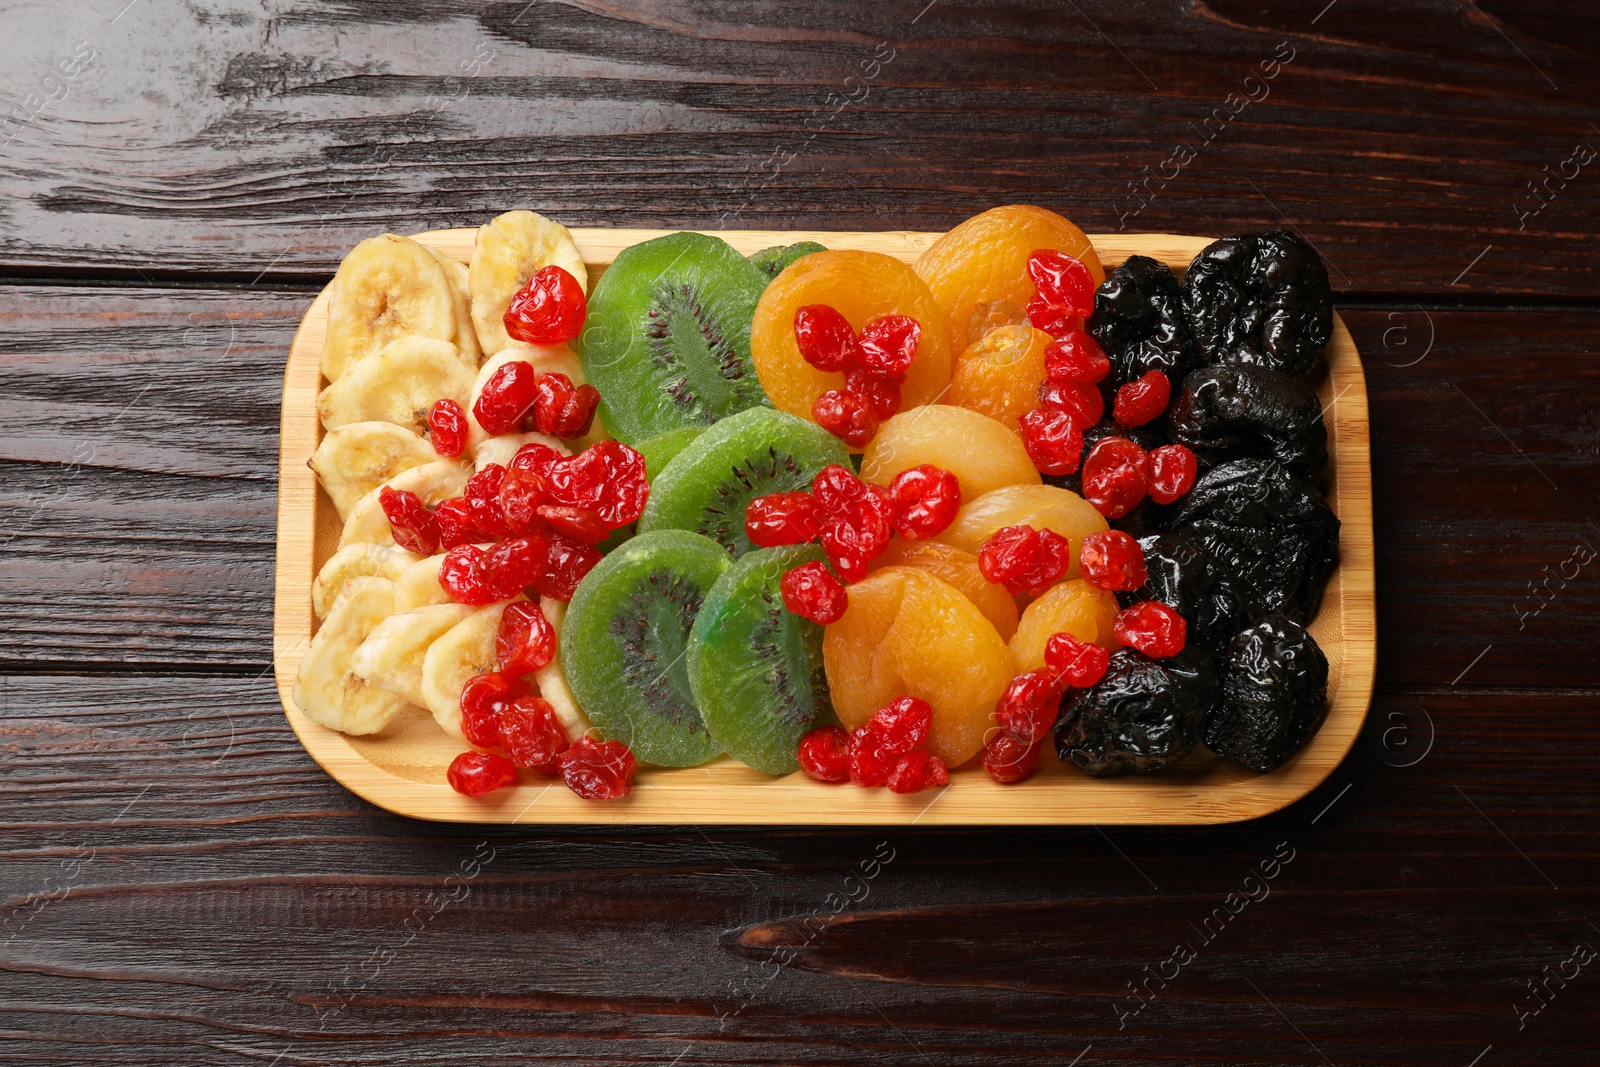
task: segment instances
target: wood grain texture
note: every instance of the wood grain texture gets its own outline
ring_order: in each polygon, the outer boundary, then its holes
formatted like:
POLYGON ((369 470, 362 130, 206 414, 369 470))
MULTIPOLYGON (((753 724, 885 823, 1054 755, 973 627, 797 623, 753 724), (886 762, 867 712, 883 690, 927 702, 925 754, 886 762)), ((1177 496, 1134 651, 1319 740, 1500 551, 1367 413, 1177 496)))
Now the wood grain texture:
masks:
POLYGON ((721 5, 697 0, 608 5, 482 0, 454 5, 388 4, 382 16, 332 0, 207 0, 191 5, 145 3, 114 20, 92 9, 28 4, 15 13, 0 55, 26 93, 80 42, 95 55, 30 120, 8 122, 0 264, 14 270, 113 272, 131 280, 209 272, 236 277, 326 275, 352 243, 382 228, 411 231, 468 224, 499 206, 531 206, 572 225, 941 230, 993 203, 1039 201, 1092 230, 1237 232, 1289 223, 1326 253, 1342 291, 1517 293, 1588 297, 1600 215, 1600 181, 1569 160, 1577 143, 1600 144, 1583 111, 1595 94, 1600 37, 1594 12, 1551 3, 1345 0, 1333 6, 1217 0, 1060 5, 935 3, 721 5))

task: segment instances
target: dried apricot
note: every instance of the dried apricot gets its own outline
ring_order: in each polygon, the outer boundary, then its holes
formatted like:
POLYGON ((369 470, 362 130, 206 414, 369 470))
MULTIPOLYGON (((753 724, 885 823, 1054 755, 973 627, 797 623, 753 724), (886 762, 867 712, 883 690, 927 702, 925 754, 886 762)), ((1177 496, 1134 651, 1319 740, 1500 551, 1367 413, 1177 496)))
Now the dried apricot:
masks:
POLYGON ((1014 485, 994 490, 965 504, 954 521, 937 539, 976 555, 990 535, 1003 528, 1023 524, 1039 529, 1051 529, 1071 541, 1071 563, 1064 577, 1071 580, 1080 576, 1079 561, 1083 537, 1108 529, 1105 518, 1080 496, 1068 490, 1048 485, 1014 485))
POLYGON ((1009 643, 1019 671, 1025 672, 1044 668, 1046 646, 1051 635, 1066 632, 1083 642, 1097 644, 1109 651, 1116 651, 1121 646, 1112 629, 1120 607, 1113 593, 1095 587, 1080 578, 1061 582, 1053 586, 1026 608, 1009 643))
POLYGON ((954 587, 971 600, 992 624, 1003 639, 1009 640, 1017 628, 1019 615, 1015 599, 999 586, 989 582, 982 575, 977 557, 953 546, 936 541, 906 541, 895 538, 873 564, 874 570, 890 566, 913 567, 926 572, 954 587))
POLYGON ((847 730, 864 725, 878 709, 906 695, 929 702, 934 712, 927 748, 954 768, 981 751, 995 704, 1016 672, 1010 650, 990 621, 956 588, 915 567, 885 567, 850 587, 850 604, 842 619, 826 627, 823 642, 824 666, 835 710, 847 730))
POLYGON ((965 408, 941 404, 932 404, 902 412, 885 422, 862 456, 861 479, 888 487, 901 471, 927 463, 956 474, 963 501, 970 501, 1001 486, 1041 483, 1040 475, 1030 459, 1019 435, 995 420, 965 408))
POLYGON ((1048 334, 1026 325, 1010 325, 991 330, 981 339, 967 346, 957 359, 946 399, 949 403, 983 413, 1016 431, 1020 417, 1038 406, 1038 391, 1046 376, 1045 350, 1052 340, 1048 334))

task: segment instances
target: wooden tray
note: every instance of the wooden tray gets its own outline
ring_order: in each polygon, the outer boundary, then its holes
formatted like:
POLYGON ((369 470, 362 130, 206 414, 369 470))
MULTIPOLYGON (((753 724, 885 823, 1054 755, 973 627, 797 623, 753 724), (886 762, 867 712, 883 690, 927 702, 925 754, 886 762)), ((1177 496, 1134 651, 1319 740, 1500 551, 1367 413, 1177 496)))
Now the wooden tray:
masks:
MULTIPOLYGON (((447 736, 422 709, 402 714, 378 735, 350 738, 311 722, 299 712, 290 696, 302 656, 316 628, 309 593, 315 574, 336 547, 340 527, 336 513, 306 464, 322 434, 315 410, 327 301, 326 290, 313 301, 293 342, 286 369, 282 413, 274 645, 277 684, 288 720, 308 752, 328 773, 356 794, 388 810, 421 819, 497 823, 682 824, 1183 824, 1240 821, 1278 810, 1311 791, 1341 762, 1363 725, 1373 689, 1375 648, 1373 548, 1367 398, 1359 354, 1338 317, 1327 352, 1329 372, 1319 384, 1330 435, 1328 499, 1342 520, 1340 560, 1311 629, 1330 660, 1330 710, 1326 723, 1305 750, 1272 774, 1256 775, 1200 750, 1178 767, 1145 776, 1095 780, 1045 754, 1031 779, 1000 787, 976 766, 954 772, 949 788, 909 796, 813 782, 802 773, 773 779, 723 757, 699 768, 641 771, 632 795, 620 801, 590 802, 539 778, 476 801, 456 794, 446 785, 445 768, 465 743, 447 736)), ((911 263, 940 234, 884 232, 721 231, 716 233, 746 254, 774 245, 812 239, 829 247, 882 251, 911 263)), ((1165 261, 1180 273, 1209 239, 1184 235, 1090 235, 1108 269, 1137 253, 1165 261)), ((671 230, 577 229, 572 232, 594 279, 621 249, 671 230)), ((470 259, 475 229, 418 233, 415 238, 465 262, 470 259)))

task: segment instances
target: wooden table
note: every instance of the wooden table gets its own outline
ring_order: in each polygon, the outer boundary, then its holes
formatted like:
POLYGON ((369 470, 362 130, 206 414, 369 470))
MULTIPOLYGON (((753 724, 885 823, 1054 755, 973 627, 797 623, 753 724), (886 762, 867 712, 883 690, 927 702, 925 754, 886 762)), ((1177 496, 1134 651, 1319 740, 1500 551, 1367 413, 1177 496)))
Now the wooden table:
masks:
POLYGON ((1599 17, 1589 5, 1480 0, 1013 4, 819 2, 805 5, 390 3, 367 9, 321 0, 93 0, 81 5, 14 4, 4 17, 0 185, 1 618, 0 873, 0 1061, 32 1064, 613 1063, 746 1064, 1594 1064, 1600 1010, 1596 711, 1600 709, 1600 371, 1595 266, 1600 215, 1599 17), (1291 225, 1324 252, 1370 379, 1379 575, 1380 685, 1366 735, 1329 782, 1292 808, 1253 823, 1204 829, 499 831, 413 822, 370 808, 325 777, 288 731, 269 677, 276 431, 284 355, 298 317, 348 245, 372 233, 472 224, 514 205, 585 225, 942 229, 985 207, 1018 200, 1059 208, 1088 229, 1226 233, 1291 225))

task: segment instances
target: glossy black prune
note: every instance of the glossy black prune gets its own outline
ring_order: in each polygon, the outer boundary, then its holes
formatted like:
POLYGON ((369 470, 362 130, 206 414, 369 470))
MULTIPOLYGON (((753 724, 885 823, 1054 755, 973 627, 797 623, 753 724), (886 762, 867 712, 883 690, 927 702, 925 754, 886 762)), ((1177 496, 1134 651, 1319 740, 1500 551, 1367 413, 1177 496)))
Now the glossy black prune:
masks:
POLYGON ((1240 459, 1223 464, 1202 474, 1191 491, 1178 501, 1169 529, 1190 538, 1231 569, 1245 593, 1259 601, 1266 612, 1278 611, 1303 624, 1314 617, 1337 556, 1339 520, 1320 493, 1274 460, 1240 459))
POLYGON ((1319 398, 1306 382, 1263 366, 1243 363, 1225 363, 1193 371, 1185 378, 1168 412, 1169 427, 1173 440, 1190 448, 1206 468, 1232 459, 1256 457, 1277 460, 1301 478, 1314 482, 1325 470, 1327 459, 1326 430, 1319 398))
POLYGON ((1153 370, 1161 370, 1175 386, 1188 372, 1204 363, 1185 314, 1179 283, 1168 265, 1148 257, 1135 255, 1116 268, 1095 293, 1095 307, 1087 327, 1111 360, 1111 371, 1100 387, 1109 401, 1116 388, 1153 370))
POLYGON ((1304 375, 1317 365, 1331 334, 1333 316, 1331 288, 1325 266, 1317 252, 1300 237, 1284 229, 1228 238, 1208 244, 1190 264, 1182 286, 1183 303, 1193 334, 1206 363, 1237 361, 1265 366, 1292 375, 1304 375))
POLYGON ((1090 775, 1099 777, 1152 771, 1178 762, 1192 751, 1219 692, 1210 654, 1191 646, 1175 657, 1154 660, 1128 647, 1113 654, 1106 673, 1097 685, 1073 693, 1054 731, 1059 758, 1069 760, 1090 775))
POLYGON ((1237 634, 1229 644, 1225 659, 1219 666, 1221 696, 1204 724, 1203 739, 1211 751, 1263 773, 1276 769, 1305 745, 1323 723, 1327 710, 1328 661, 1312 636, 1304 628, 1280 615, 1271 615, 1237 634))
POLYGON ((1187 641, 1215 654, 1222 652, 1232 637, 1262 610, 1243 590, 1232 570, 1191 539, 1176 533, 1152 533, 1139 538, 1147 570, 1147 581, 1136 590, 1117 593, 1122 608, 1144 600, 1157 600, 1177 610, 1187 622, 1187 641))

